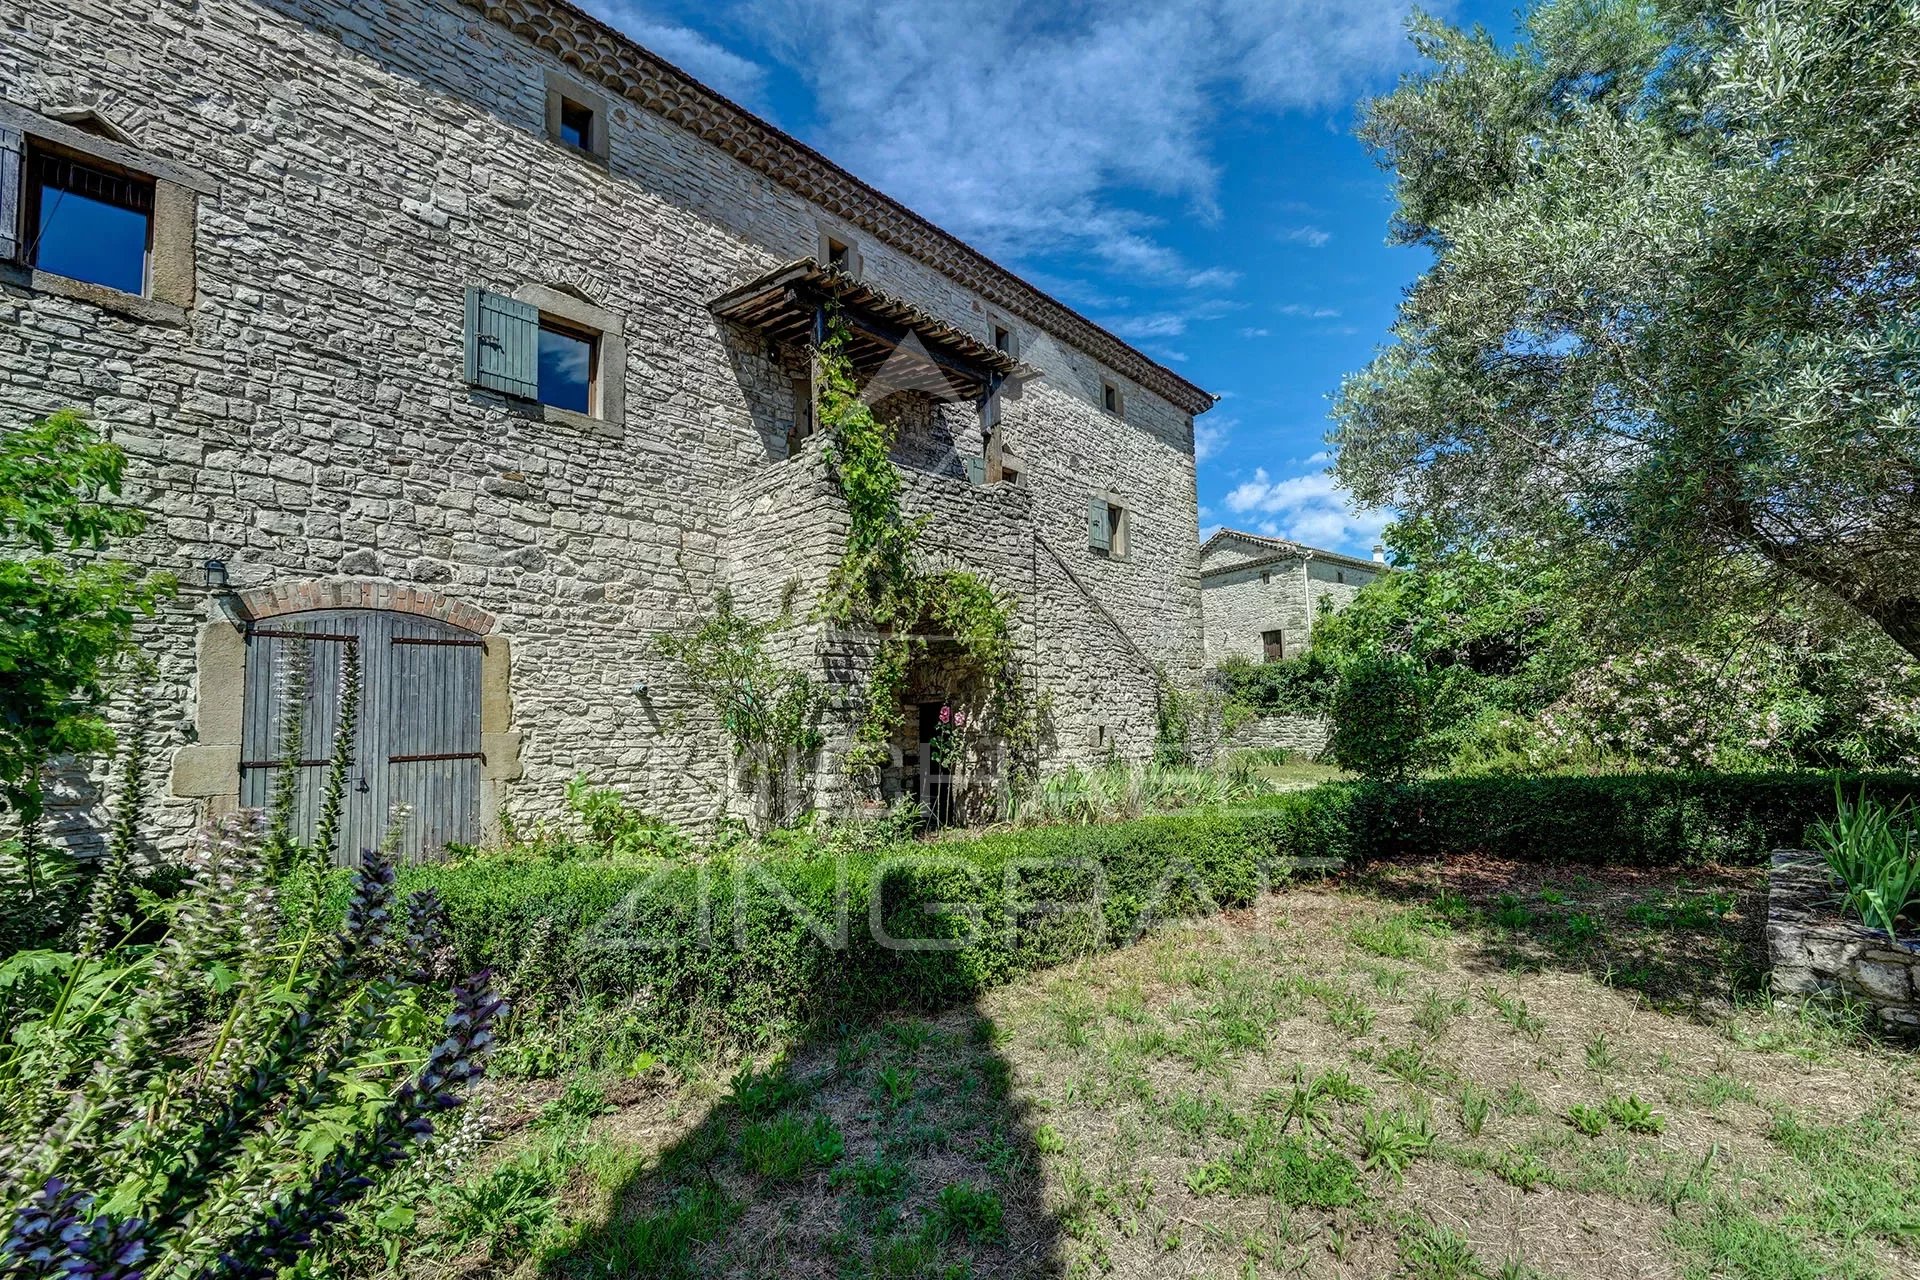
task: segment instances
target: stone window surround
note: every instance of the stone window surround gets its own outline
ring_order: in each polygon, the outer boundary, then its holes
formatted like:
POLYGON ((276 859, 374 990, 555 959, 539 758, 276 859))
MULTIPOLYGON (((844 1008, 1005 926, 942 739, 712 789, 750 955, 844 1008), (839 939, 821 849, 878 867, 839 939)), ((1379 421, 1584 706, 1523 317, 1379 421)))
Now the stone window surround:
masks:
POLYGON ((201 801, 209 818, 238 809, 248 626, 267 619, 320 610, 372 609, 406 613, 443 622, 474 634, 482 641, 480 696, 482 764, 479 804, 483 822, 500 809, 505 784, 520 778, 522 734, 513 728, 510 639, 492 633, 497 620, 491 614, 426 587, 370 579, 327 579, 284 583, 238 591, 230 612, 199 627, 196 649, 193 741, 176 749, 171 768, 171 794, 201 801))
POLYGON ((1094 556, 1112 561, 1127 561, 1130 557, 1131 523, 1131 507, 1117 494, 1110 491, 1093 491, 1090 496, 1104 502, 1110 511, 1110 547, 1103 557, 1095 550, 1094 556), (1112 516, 1113 511, 1118 513, 1117 519, 1112 516))
POLYGON ((830 264, 832 256, 830 241, 844 245, 846 249, 845 265, 842 269, 847 275, 857 278, 862 277, 864 265, 859 242, 853 232, 848 229, 825 220, 818 220, 816 224, 817 240, 815 252, 817 262, 824 266, 830 264))
POLYGON ((592 433, 617 437, 624 435, 625 409, 625 381, 628 361, 623 318, 569 292, 541 285, 523 285, 513 291, 512 298, 537 307, 542 313, 575 328, 593 331, 598 341, 594 413, 584 414, 543 404, 537 406, 546 421, 570 425, 592 433))
POLYGON ((1099 405, 1102 411, 1112 417, 1125 421, 1126 417, 1126 394, 1117 382, 1102 378, 1099 405), (1113 407, 1107 407, 1110 396, 1113 407))
POLYGON ((202 171, 0 99, 0 242, 7 250, 0 264, 0 280, 40 293, 76 299, 138 319, 185 326, 196 295, 195 237, 199 196, 218 196, 220 186, 202 171), (154 208, 150 223, 149 282, 145 295, 137 295, 39 270, 23 262, 24 237, 14 243, 18 234, 26 142, 37 143, 151 178, 154 183, 154 208))
POLYGON ((547 138, 571 153, 604 168, 608 166, 611 125, 611 101, 602 93, 579 80, 555 70, 547 70, 544 78, 545 96, 544 119, 547 138), (561 112, 563 98, 586 108, 594 114, 588 148, 582 149, 563 140, 561 128, 561 112))

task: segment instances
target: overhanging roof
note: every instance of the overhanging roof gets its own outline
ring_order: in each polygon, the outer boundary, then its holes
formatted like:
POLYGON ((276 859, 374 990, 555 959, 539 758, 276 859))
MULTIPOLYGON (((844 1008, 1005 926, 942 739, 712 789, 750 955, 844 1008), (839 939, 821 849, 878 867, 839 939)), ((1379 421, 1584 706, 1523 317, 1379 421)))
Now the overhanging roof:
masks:
POLYGON ((848 334, 847 352, 858 374, 869 377, 884 370, 884 379, 900 389, 918 389, 937 396, 976 400, 1003 381, 1023 381, 1039 374, 1008 353, 987 344, 907 302, 811 258, 802 258, 776 269, 711 301, 709 308, 719 319, 759 332, 775 342, 801 344, 815 340, 823 313, 829 309, 844 323, 848 334))
POLYGON ((1288 539, 1275 538, 1223 527, 1202 544, 1200 551, 1202 558, 1202 576, 1215 575, 1266 563, 1295 558, 1320 560, 1377 573, 1388 572, 1393 567, 1383 562, 1311 546, 1288 539), (1257 558, 1209 568, 1204 565, 1205 553, 1228 540, 1238 540, 1267 553, 1257 558))
POLYGON ((1218 398, 1169 369, 778 128, 736 104, 567 0, 458 0, 462 4, 541 49, 593 83, 677 125, 828 212, 914 258, 991 303, 1053 334, 1189 414, 1205 413, 1218 398))

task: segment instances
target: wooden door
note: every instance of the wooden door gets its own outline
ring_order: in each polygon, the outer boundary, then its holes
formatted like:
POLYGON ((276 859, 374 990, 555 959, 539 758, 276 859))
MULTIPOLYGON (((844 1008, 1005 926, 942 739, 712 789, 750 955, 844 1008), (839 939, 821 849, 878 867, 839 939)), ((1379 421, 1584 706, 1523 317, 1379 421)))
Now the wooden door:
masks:
POLYGON ((358 659, 360 691, 335 861, 355 865, 362 850, 381 845, 391 825, 398 825, 397 851, 414 858, 438 855, 448 842, 473 842, 480 834, 480 638, 445 623, 412 615, 373 610, 329 610, 283 616, 254 627, 249 632, 243 737, 241 803, 249 807, 268 807, 288 753, 286 735, 297 723, 289 713, 295 694, 301 698, 294 829, 301 840, 312 840, 340 718, 343 673, 349 651, 358 659))

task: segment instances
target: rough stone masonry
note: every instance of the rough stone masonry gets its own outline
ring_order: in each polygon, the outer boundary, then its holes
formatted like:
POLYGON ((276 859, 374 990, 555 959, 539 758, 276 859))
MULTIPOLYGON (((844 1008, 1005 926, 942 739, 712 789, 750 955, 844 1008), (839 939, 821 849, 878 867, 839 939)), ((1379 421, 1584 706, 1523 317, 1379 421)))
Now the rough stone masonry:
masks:
MULTIPOLYGON (((901 303, 888 332, 1016 354, 1023 373, 980 401, 924 394, 901 452, 933 556, 978 568, 1014 603, 1025 668, 1045 708, 1045 767, 1150 751, 1157 669, 1190 681, 1202 662, 1192 421, 1212 398, 822 158, 559 0, 152 0, 15 0, 0 47, 0 214, 0 365, 6 429, 69 405, 109 430, 132 458, 127 493, 154 517, 134 557, 177 574, 184 589, 140 637, 157 664, 155 789, 171 836, 239 800, 249 719, 269 695, 249 674, 249 645, 303 618, 399 615, 392 644, 472 646, 473 704, 448 731, 473 750, 397 755, 477 758, 476 822, 547 815, 577 771, 680 823, 705 824, 739 803, 719 728, 655 655, 654 635, 701 616, 724 585, 763 617, 788 586, 817 597, 844 523, 808 421, 805 351, 715 318, 712 301, 789 261, 830 261, 901 303), (19 201, 38 155, 70 160, 151 190, 149 284, 132 294, 37 269, 19 201), (596 344, 595 405, 583 414, 487 386, 491 362, 518 358, 474 335, 476 304, 596 344), (1124 518, 1125 546, 1094 547, 1088 525, 1093 500, 1124 518)), ((94 805, 100 768, 63 794, 70 814, 94 805)), ((792 649, 816 665, 834 646, 814 635, 792 649)))

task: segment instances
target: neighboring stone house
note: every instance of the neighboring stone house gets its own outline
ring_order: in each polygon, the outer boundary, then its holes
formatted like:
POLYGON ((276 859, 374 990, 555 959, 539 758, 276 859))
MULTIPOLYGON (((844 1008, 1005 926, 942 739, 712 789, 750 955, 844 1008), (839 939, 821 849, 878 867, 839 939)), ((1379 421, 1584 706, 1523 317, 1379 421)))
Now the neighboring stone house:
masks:
MULTIPOLYGON (((19 0, 0 43, 0 426, 73 405, 110 430, 132 458, 127 493, 155 517, 133 553, 184 584, 142 639, 158 665, 158 808, 173 839, 203 815, 266 799, 298 654, 310 654, 303 778, 318 780, 344 645, 362 654, 365 686, 348 814, 355 843, 373 840, 394 803, 410 805, 409 850, 484 836, 502 808, 523 819, 551 814, 573 773, 617 786, 645 809, 693 826, 743 805, 719 727, 655 653, 655 634, 699 618, 723 588, 761 619, 790 599, 799 623, 782 651, 842 693, 820 777, 830 779, 862 681, 860 643, 810 621, 847 524, 813 420, 813 344, 829 302, 852 324, 860 373, 906 430, 898 452, 932 557, 982 571, 1013 604, 1023 669, 1043 707, 1043 767, 1151 751, 1157 668, 1189 680, 1202 666, 1192 420, 1213 398, 806 147, 561 0, 153 0, 19 0)), ((910 679, 892 791, 925 787, 920 724, 947 677, 933 662, 910 679)), ((78 814, 98 798, 83 782, 56 799, 78 814)))
POLYGON ((1255 661, 1277 661, 1304 653, 1310 644, 1315 618, 1323 611, 1344 609, 1361 587, 1388 570, 1383 548, 1377 546, 1370 560, 1231 529, 1221 529, 1200 548, 1206 665, 1210 668, 1235 655, 1255 661))

